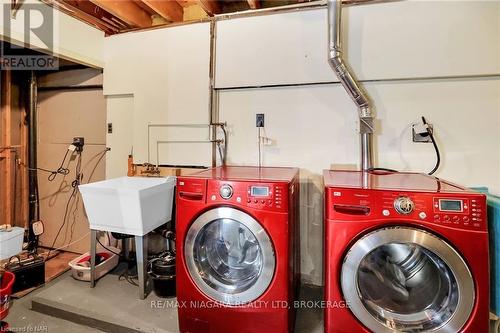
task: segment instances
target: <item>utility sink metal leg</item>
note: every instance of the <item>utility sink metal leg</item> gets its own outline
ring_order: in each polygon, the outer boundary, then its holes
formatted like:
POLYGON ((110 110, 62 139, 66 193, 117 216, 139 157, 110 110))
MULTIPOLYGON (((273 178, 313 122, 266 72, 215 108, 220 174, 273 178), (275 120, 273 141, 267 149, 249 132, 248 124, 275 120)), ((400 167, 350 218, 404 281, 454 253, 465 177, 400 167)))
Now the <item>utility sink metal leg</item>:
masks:
POLYGON ((139 298, 142 300, 146 298, 147 294, 148 283, 147 266, 147 256, 148 252, 147 241, 147 236, 135 236, 136 254, 137 267, 139 284, 139 298))
POLYGON ((91 257, 90 264, 90 286, 92 289, 95 285, 95 274, 96 256, 97 236, 97 231, 91 229, 90 238, 91 238, 90 251, 90 259, 91 257))

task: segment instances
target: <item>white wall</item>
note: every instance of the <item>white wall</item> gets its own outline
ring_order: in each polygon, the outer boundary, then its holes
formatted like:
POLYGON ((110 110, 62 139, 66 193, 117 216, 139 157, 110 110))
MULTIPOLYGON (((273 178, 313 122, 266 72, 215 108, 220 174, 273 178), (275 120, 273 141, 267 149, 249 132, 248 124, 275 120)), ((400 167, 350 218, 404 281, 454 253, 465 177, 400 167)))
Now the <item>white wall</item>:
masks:
MULTIPOLYGON (((500 74, 500 5, 498 1, 426 1, 416 0, 348 7, 344 7, 342 16, 345 54, 359 79, 365 80, 488 74, 500 74)), ((327 20, 326 9, 314 10, 220 21, 217 25, 217 53, 216 84, 217 88, 300 83, 328 82, 338 81, 326 61, 327 53, 327 20)))
MULTIPOLYGON (((103 51, 104 32, 97 29, 64 13, 54 9, 53 33, 55 38, 53 48, 51 51, 55 56, 94 67, 103 67, 102 55, 103 51)), ((11 18, 9 23, 4 21, 4 10, 9 9, 11 1, 5 0, 0 0, 0 40, 7 41, 17 45, 23 45, 27 42, 24 27, 24 17, 23 8, 28 4, 35 4, 42 6, 49 7, 40 1, 32 0, 22 1, 19 11, 15 18, 11 18), (6 35, 6 25, 10 23, 11 34, 6 35)), ((37 48, 46 49, 45 45, 31 30, 29 36, 30 45, 27 45, 28 48, 37 48)), ((33 15, 32 27, 38 26, 36 20, 37 16, 33 15)), ((43 17, 38 17, 40 24, 43 17)))
MULTIPOLYGON (((207 143, 172 143, 160 144, 158 150, 156 141, 165 141, 208 140, 209 108, 208 109, 209 89, 210 28, 208 22, 113 36, 105 39, 104 56, 106 64, 104 72, 104 92, 108 97, 108 113, 115 119, 121 114, 122 105, 115 100, 111 101, 109 97, 113 95, 117 99, 126 94, 128 102, 133 104, 132 117, 132 124, 122 142, 116 135, 111 148, 130 152, 132 144, 134 148, 134 159, 137 164, 146 162, 175 165, 209 165, 211 161, 211 145, 207 143), (148 141, 148 124, 168 124, 170 127, 154 127, 150 128, 148 141), (204 128, 179 127, 175 125, 195 125, 206 124, 204 128)), ((115 169, 120 170, 122 161, 116 160, 109 160, 107 175, 115 174, 115 169)), ((125 123, 130 118, 118 120, 125 123)))
MULTIPOLYGON (((344 11, 344 34, 348 60, 359 77, 365 81, 364 85, 376 106, 376 146, 377 166, 424 172, 431 170, 436 161, 432 144, 416 144, 411 141, 411 123, 420 121, 421 114, 433 123, 442 153, 442 165, 437 175, 468 186, 487 186, 500 194, 500 130, 500 2, 446 1, 406 1, 394 3, 351 7, 344 11)), ((264 113, 266 117, 266 136, 272 139, 272 145, 263 148, 263 164, 271 166, 296 166, 301 168, 302 188, 301 196, 302 274, 305 281, 320 284, 322 279, 323 186, 321 171, 328 168, 354 168, 359 162, 359 137, 357 133, 357 111, 347 94, 338 83, 327 63, 326 9, 220 21, 217 27, 217 52, 216 85, 220 90, 220 121, 227 121, 229 128, 228 164, 256 165, 258 161, 257 137, 255 113, 264 113), (225 88, 269 86, 284 84, 320 83, 333 82, 329 84, 274 88, 230 89, 225 88)))

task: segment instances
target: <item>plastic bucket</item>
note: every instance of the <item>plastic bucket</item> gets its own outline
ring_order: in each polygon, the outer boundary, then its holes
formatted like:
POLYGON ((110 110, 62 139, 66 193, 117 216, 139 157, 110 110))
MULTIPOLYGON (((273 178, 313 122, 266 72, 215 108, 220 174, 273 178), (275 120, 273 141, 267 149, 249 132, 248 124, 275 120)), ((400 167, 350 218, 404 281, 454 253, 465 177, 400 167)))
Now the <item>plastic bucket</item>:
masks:
POLYGON ((8 315, 10 304, 10 296, 12 292, 12 288, 15 280, 15 275, 12 273, 7 271, 2 274, 0 293, 0 320, 4 319, 8 315))

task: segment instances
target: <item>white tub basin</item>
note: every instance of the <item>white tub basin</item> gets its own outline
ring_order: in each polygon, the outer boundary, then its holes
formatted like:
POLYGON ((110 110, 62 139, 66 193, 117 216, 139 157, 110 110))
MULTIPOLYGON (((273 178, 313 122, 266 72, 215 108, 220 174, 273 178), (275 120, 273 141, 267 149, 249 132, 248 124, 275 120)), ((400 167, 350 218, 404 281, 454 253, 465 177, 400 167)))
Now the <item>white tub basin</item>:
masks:
POLYGON ((176 177, 159 178, 137 177, 122 177, 79 186, 91 229, 115 232, 133 235, 142 236, 171 220, 176 177))

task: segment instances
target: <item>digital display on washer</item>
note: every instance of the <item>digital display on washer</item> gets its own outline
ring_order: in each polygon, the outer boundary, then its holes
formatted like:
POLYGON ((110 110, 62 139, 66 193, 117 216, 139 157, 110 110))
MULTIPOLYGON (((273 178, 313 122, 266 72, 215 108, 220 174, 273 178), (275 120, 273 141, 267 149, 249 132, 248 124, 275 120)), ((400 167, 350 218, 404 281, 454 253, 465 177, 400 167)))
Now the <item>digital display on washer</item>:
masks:
POLYGON ((258 197, 268 197, 269 195, 269 187, 261 186, 251 186, 251 196, 258 197))
POLYGON ((458 212, 462 212, 463 210, 462 201, 460 200, 456 200, 440 199, 439 202, 439 207, 441 211, 458 212))

